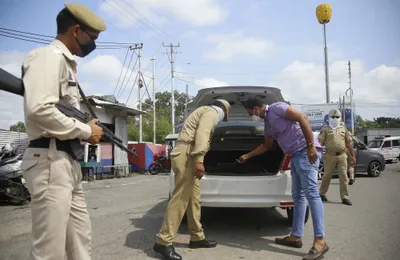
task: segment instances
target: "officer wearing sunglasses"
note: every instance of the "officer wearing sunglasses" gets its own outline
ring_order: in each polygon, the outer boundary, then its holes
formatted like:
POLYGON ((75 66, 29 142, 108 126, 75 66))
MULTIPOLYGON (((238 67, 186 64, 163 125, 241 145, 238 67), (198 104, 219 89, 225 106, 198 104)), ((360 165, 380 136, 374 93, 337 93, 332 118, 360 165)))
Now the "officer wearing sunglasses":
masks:
POLYGON ((334 109, 329 112, 329 125, 325 126, 324 127, 318 137, 321 145, 325 146, 326 151, 323 158, 324 164, 324 174, 320 188, 320 194, 322 201, 328 201, 326 194, 328 190, 334 169, 338 167, 339 174, 340 190, 340 194, 343 204, 351 206, 352 204, 349 198, 348 189, 347 162, 347 158, 346 149, 350 153, 353 163, 355 163, 355 155, 349 133, 341 121, 341 111, 334 109))

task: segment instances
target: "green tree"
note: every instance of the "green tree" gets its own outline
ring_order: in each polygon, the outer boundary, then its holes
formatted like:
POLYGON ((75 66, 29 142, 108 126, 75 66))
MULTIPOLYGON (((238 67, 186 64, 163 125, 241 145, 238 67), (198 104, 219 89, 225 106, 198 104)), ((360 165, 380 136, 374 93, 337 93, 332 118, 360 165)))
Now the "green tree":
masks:
MULTIPOLYGON (((171 101, 171 93, 167 91, 162 92, 158 92, 155 94, 156 104, 156 116, 166 116, 171 119, 172 112, 171 101)), ((181 93, 175 90, 174 94, 175 102, 175 125, 181 120, 184 115, 184 111, 185 105, 186 95, 185 93, 181 93)), ((153 108, 153 103, 152 99, 148 98, 142 103, 142 109, 147 112, 152 114, 153 108)))
POLYGON ((378 126, 378 127, 383 128, 399 128, 400 126, 400 118, 381 117, 380 117, 379 117, 375 119, 374 120, 378 126))
MULTIPOLYGON (((164 143, 165 138, 168 134, 172 132, 172 128, 171 117, 172 113, 171 104, 171 93, 167 91, 162 92, 157 92, 155 96, 156 98, 156 143, 164 143)), ((142 104, 142 110, 147 112, 148 114, 142 116, 142 132, 143 130, 142 140, 144 141, 153 142, 153 100, 149 98, 144 100, 142 104)), ((183 120, 186 95, 175 90, 175 125, 183 120)), ((128 120, 128 136, 129 140, 139 141, 139 116, 136 117, 130 117, 128 120)))
POLYGON ((25 127, 24 122, 18 121, 20 122, 18 122, 15 124, 10 126, 10 131, 22 132, 26 132, 26 128, 25 127))
POLYGON ((135 117, 128 117, 128 140, 135 141, 139 140, 139 123, 137 122, 135 117))
POLYGON ((356 130, 360 130, 374 128, 400 128, 400 118, 396 118, 382 117, 375 118, 371 121, 367 120, 364 120, 361 116, 357 116, 358 125, 356 129, 356 130))

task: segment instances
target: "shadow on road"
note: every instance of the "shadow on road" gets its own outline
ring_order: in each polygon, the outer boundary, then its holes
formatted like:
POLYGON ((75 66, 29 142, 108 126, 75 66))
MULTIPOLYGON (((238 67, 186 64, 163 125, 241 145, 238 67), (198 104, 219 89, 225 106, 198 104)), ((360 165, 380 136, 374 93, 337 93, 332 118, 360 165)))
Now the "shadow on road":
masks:
MULTIPOLYGON (((219 245, 253 251, 268 251, 302 257, 305 254, 278 246, 274 242, 274 238, 284 236, 290 234, 290 226, 286 218, 281 215, 276 209, 256 209, 206 208, 202 213, 202 223, 206 237, 212 240, 216 240, 219 245)), ((158 232, 160 228, 168 201, 165 200, 152 207, 142 218, 130 219, 131 223, 137 230, 130 233, 126 236, 125 246, 142 251, 150 258, 161 259, 152 249, 158 232)), ((187 223, 182 222, 178 234, 188 234, 187 223)), ((175 248, 188 248, 188 241, 184 243, 174 243, 175 248)))
POLYGON ((163 200, 156 205, 147 212, 143 217, 139 218, 130 218, 131 225, 135 226, 136 229, 140 229, 132 232, 127 235, 125 243, 125 246, 135 249, 140 250, 147 254, 149 258, 161 259, 152 249, 155 241, 156 235, 160 229, 161 225, 168 202, 168 200, 163 200))
POLYGON ((16 203, 11 201, 6 197, 0 197, 0 207, 10 207, 10 209, 15 210, 19 209, 26 208, 30 207, 30 203, 29 201, 25 201, 25 202, 21 204, 22 203, 16 203))

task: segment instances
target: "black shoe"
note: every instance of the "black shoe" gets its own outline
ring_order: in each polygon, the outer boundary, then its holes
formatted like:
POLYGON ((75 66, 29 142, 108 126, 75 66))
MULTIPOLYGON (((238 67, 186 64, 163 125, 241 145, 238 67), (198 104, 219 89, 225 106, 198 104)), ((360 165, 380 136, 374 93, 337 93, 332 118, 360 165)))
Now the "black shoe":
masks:
POLYGON ((206 248, 213 248, 217 246, 217 242, 216 241, 208 240, 204 240, 206 239, 199 241, 190 241, 189 246, 191 249, 206 248))
POLYGON ((353 185, 355 181, 356 180, 351 179, 349 182, 349 185, 353 185))
POLYGON ((342 202, 344 204, 350 206, 352 205, 351 201, 348 199, 343 199, 342 202))
POLYGON ((174 248, 172 245, 168 246, 165 246, 155 243, 153 250, 157 253, 161 254, 166 260, 182 260, 182 257, 177 253, 176 253, 174 248))
POLYGON ((323 202, 327 202, 328 200, 326 196, 327 195, 322 195, 320 194, 321 199, 323 202))

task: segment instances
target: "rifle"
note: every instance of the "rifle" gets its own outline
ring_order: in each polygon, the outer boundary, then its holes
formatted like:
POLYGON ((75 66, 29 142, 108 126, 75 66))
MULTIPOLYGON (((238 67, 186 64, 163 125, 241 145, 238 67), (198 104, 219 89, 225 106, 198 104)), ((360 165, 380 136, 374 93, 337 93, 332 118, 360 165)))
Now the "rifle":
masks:
MULTIPOLYGON (((98 119, 95 114, 81 88, 78 83, 79 91, 90 112, 90 114, 82 112, 66 102, 67 101, 61 100, 55 105, 57 109, 67 116, 75 118, 83 123, 87 123, 94 119, 98 119)), ((0 89, 17 95, 24 96, 24 88, 23 81, 20 79, 0 68, 0 89)), ((133 156, 138 157, 138 156, 134 150, 129 150, 125 145, 124 147, 123 142, 120 138, 113 134, 113 132, 100 122, 95 123, 102 128, 104 133, 104 139, 107 141, 112 143, 133 156)), ((72 148, 73 152, 78 149, 75 141, 72 148)), ((83 152, 77 152, 77 154, 81 154, 83 152)), ((79 155, 74 157, 80 157, 79 155)))

